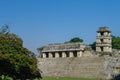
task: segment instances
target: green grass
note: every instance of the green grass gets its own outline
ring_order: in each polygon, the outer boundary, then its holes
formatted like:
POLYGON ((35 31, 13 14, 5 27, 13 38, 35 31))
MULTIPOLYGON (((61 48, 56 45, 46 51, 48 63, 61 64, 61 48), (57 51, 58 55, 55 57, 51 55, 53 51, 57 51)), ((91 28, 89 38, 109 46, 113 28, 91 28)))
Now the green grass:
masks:
POLYGON ((54 78, 46 77, 41 80, 100 80, 98 79, 92 79, 80 78, 54 78))

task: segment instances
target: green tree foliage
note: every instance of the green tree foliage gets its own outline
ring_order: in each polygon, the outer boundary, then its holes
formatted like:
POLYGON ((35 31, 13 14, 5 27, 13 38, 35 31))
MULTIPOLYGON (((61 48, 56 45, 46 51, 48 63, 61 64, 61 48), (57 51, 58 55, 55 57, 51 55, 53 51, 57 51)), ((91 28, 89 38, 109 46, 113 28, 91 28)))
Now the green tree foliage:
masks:
POLYGON ((71 39, 70 40, 70 41, 64 43, 72 43, 79 42, 83 42, 83 39, 80 39, 79 37, 75 37, 71 39))
POLYGON ((120 37, 118 36, 113 36, 112 34, 112 48, 115 49, 120 49, 120 37))
POLYGON ((75 37, 73 38, 68 42, 83 42, 83 39, 80 39, 79 37, 75 37))
POLYGON ((23 43, 22 39, 17 36, 18 35, 8 33, 4 34, 1 31, 0 33, 0 75, 3 75, 13 77, 15 79, 19 79, 23 80, 29 78, 41 77, 40 74, 39 69, 37 67, 37 60, 33 52, 29 51, 28 49, 23 47, 23 45, 22 47, 23 43))
POLYGON ((0 28, 0 32, 3 34, 5 34, 9 33, 9 26, 6 24, 0 28))
POLYGON ((96 42, 94 42, 91 44, 90 45, 94 51, 96 48, 96 42))
POLYGON ((1 75, 0 78, 0 80, 12 80, 14 79, 8 76, 1 75))

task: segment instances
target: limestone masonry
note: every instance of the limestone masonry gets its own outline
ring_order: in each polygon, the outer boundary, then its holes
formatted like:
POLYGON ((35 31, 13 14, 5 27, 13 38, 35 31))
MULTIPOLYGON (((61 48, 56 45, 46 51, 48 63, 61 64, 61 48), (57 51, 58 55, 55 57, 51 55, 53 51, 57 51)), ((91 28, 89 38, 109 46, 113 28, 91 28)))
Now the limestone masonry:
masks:
POLYGON ((97 30, 98 33, 96 41, 96 51, 99 52, 112 52, 111 38, 111 36, 110 32, 111 32, 108 27, 100 27, 98 31, 97 30))
POLYGON ((120 51, 112 49, 112 45, 111 32, 108 27, 100 27, 97 32, 96 43, 96 51, 91 48, 92 47, 79 42, 77 43, 73 43, 55 44, 51 44, 44 46, 40 48, 38 48, 39 54, 40 52, 40 56, 38 59, 38 66, 43 73, 42 72, 42 76, 53 77, 70 77, 87 78, 108 78, 108 79, 113 77, 119 74, 120 72, 120 51))

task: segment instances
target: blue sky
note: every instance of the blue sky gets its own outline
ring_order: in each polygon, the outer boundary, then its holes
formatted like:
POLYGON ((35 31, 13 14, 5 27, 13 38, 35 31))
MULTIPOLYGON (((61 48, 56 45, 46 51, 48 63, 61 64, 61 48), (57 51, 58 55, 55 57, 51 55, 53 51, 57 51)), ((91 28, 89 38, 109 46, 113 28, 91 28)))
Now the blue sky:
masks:
POLYGON ((120 36, 120 0, 0 0, 0 26, 7 24, 11 27, 10 28, 11 33, 15 33, 16 34, 24 40, 24 46, 37 54, 37 52, 36 48, 52 43, 62 43, 69 40, 74 37, 79 37, 83 39, 85 44, 86 43, 89 44, 95 41, 96 39, 96 34, 97 36, 96 29, 97 31, 99 27, 103 26, 107 26, 112 30, 112 34, 118 36, 120 36))

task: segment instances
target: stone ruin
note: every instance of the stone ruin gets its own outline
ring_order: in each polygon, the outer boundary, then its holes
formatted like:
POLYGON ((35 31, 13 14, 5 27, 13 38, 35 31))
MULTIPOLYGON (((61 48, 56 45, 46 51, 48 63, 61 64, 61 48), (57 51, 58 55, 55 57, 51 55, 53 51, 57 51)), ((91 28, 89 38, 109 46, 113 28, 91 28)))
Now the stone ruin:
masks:
POLYGON ((67 57, 65 58, 70 57, 78 57, 87 56, 91 56, 91 49, 92 51, 91 47, 85 45, 79 42, 77 43, 72 43, 58 44, 50 44, 39 49, 41 50, 40 53, 41 53, 40 57, 43 58, 64 58, 67 57))
POLYGON ((40 52, 40 56, 38 59, 38 67, 43 71, 42 75, 44 76, 51 77, 73 77, 90 78, 105 78, 109 79, 114 77, 120 73, 120 51, 118 50, 112 49, 112 44, 111 32, 108 27, 100 27, 97 32, 96 43, 96 50, 94 50, 89 46, 79 42, 75 43, 54 44, 50 44, 42 47, 40 48, 38 48, 39 54, 40 52))

